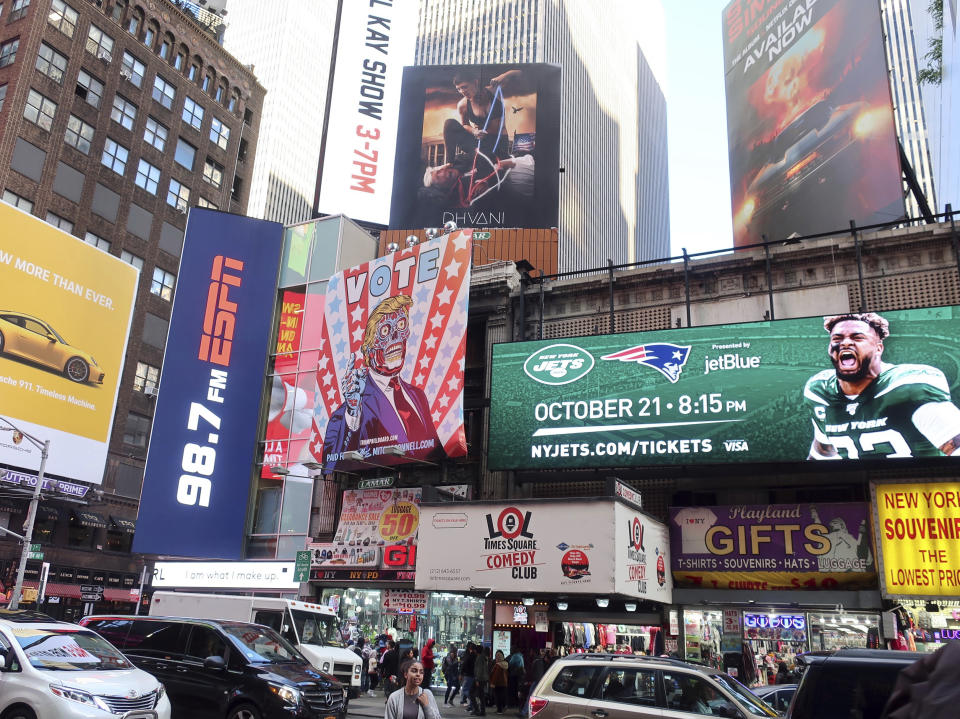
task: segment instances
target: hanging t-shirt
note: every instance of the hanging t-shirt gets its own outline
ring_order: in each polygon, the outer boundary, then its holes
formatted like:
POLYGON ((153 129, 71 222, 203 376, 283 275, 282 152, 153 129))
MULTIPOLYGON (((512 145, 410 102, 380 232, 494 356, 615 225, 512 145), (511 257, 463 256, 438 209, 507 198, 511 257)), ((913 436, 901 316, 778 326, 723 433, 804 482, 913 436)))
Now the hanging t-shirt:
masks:
POLYGON ((717 517, 712 510, 706 507, 696 508, 689 507, 681 510, 674 518, 674 522, 680 527, 681 535, 682 554, 704 554, 708 553, 705 542, 705 536, 707 532, 717 521, 717 517))

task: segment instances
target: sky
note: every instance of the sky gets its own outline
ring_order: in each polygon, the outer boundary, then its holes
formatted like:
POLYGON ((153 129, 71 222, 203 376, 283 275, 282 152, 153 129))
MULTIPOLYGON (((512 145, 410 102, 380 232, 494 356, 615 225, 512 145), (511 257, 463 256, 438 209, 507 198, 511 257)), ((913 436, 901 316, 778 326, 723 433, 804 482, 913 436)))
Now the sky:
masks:
POLYGON ((671 239, 671 255, 680 255, 685 247, 689 253, 731 248, 733 243, 731 218, 721 26, 721 11, 730 0, 663 0, 666 24, 668 142, 671 239))

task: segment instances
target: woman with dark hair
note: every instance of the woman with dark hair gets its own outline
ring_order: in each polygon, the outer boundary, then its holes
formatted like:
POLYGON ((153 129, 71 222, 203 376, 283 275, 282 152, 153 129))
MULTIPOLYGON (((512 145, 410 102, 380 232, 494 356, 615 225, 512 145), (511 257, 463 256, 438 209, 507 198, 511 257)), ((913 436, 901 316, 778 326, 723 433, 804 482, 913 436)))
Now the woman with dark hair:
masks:
POLYGON ((421 686, 424 675, 423 664, 418 660, 412 660, 402 663, 400 671, 403 682, 402 686, 388 697, 386 704, 384 719, 441 719, 441 715, 431 692, 424 690, 421 686))

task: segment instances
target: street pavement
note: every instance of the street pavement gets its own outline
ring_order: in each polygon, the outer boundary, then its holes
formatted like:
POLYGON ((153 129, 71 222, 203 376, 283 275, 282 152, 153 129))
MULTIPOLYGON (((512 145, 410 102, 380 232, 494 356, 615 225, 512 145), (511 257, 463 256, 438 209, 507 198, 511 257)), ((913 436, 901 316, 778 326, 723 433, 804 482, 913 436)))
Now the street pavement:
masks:
MULTIPOLYGON (((358 717, 383 719, 384 715, 385 698, 382 691, 376 691, 373 698, 365 694, 350 700, 347 713, 348 717, 358 717)), ((466 712, 466 706, 460 704, 460 696, 455 697, 455 707, 443 706, 443 701, 446 687, 434 687, 434 695, 442 717, 446 719, 467 719, 472 716, 466 712)), ((518 718, 518 710, 515 706, 504 709, 503 717, 514 719, 518 718)), ((488 707, 487 716, 497 717, 496 707, 488 707)))

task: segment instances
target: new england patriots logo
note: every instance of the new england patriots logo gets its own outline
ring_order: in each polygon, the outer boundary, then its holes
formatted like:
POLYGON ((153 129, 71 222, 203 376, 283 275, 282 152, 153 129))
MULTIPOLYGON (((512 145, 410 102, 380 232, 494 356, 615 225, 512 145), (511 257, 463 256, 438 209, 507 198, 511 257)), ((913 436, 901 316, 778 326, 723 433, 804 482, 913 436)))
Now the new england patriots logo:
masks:
POLYGON ((665 376, 672 384, 677 382, 691 350, 691 346, 680 346, 669 343, 652 343, 634 347, 601 357, 602 360, 618 360, 622 362, 635 362, 655 369, 665 376))

